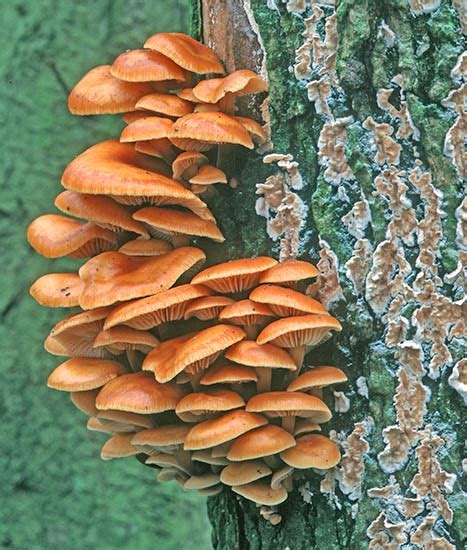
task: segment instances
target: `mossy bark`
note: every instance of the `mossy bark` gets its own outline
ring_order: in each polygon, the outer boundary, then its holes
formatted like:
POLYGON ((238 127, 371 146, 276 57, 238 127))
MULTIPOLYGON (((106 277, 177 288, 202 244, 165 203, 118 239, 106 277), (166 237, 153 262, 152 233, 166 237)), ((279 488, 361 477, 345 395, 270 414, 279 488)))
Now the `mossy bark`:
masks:
MULTIPOLYGON (((283 520, 275 527, 263 519, 254 505, 227 490, 209 500, 209 514, 213 529, 213 544, 216 549, 271 549, 461 548, 466 533, 458 475, 462 472, 460 450, 465 435, 460 422, 462 398, 447 382, 453 367, 463 356, 460 335, 440 337, 452 354, 438 365, 438 371, 429 376, 429 363, 438 357, 426 322, 416 317, 421 310, 443 315, 434 303, 435 295, 449 304, 458 304, 463 290, 451 281, 459 258, 459 208, 462 198, 461 183, 453 162, 443 154, 444 140, 458 113, 442 102, 455 87, 450 73, 463 49, 459 15, 450 1, 421 2, 427 13, 405 0, 340 0, 336 9, 331 2, 318 3, 323 11, 315 28, 316 40, 325 41, 327 19, 335 16, 337 35, 335 82, 327 101, 330 115, 323 114, 308 96, 309 83, 320 78, 320 67, 313 66, 305 79, 293 76, 296 52, 304 42, 305 20, 314 14, 313 2, 250 1, 230 0, 225 2, 201 1, 195 28, 226 59, 229 70, 247 67, 258 71, 265 56, 270 88, 269 114, 272 132, 273 152, 294 155, 305 184, 298 194, 309 210, 300 233, 299 256, 317 262, 324 247, 329 246, 336 260, 341 297, 331 302, 330 309, 341 321, 345 330, 307 356, 306 365, 329 364, 342 368, 349 376, 349 384, 339 387, 350 400, 350 411, 336 414, 324 431, 334 430, 346 453, 349 472, 336 471, 333 490, 326 492, 321 474, 306 471, 287 501, 277 509, 283 520), (411 299, 391 291, 381 309, 375 302, 369 284, 369 272, 383 280, 384 260, 377 271, 378 246, 389 241, 408 263, 403 280, 415 293, 411 299), (333 181, 326 173, 326 160, 319 162, 323 124, 348 116, 344 149, 351 176, 333 181), (391 201, 374 182, 392 168, 407 187, 407 203, 400 208, 411 210, 415 221, 405 242, 396 192, 391 201), (362 123, 369 117, 392 128, 391 139, 400 147, 399 160, 376 162, 375 138, 362 123), (381 454, 387 443, 382 434, 391 424, 401 428, 400 437, 410 437, 405 459, 388 466, 381 454), (415 489, 414 477, 423 465, 419 453, 428 448, 450 482, 444 483, 433 474, 426 476, 432 490, 422 495, 415 489), (360 289, 351 281, 347 264, 355 254, 357 241, 364 239, 370 250, 360 289), (380 89, 392 89, 390 102, 399 113, 406 105, 413 131, 395 136, 403 123, 376 101, 380 89), (440 197, 439 214, 430 209, 428 199, 408 176, 429 172, 435 194, 440 197), (357 202, 367 203, 369 221, 355 234, 343 220, 357 202), (430 228, 440 223, 433 247, 435 269, 426 267, 421 253, 430 228), (421 350, 418 374, 413 373, 402 353, 412 346, 421 350), (417 281, 434 281, 433 298, 417 295, 417 281), (421 510, 411 516, 400 504, 407 498, 418 499, 421 510), (408 330, 393 344, 388 333, 408 320, 408 330), (421 415, 417 426, 402 420, 405 405, 409 415, 421 415), (434 521, 423 542, 418 532, 431 517, 434 521), (400 297, 402 301, 395 318, 388 317, 388 309, 400 297), (397 488, 384 499, 376 489, 392 485, 397 488), (348 436, 359 426, 366 426, 357 442, 348 436), (454 515, 441 511, 443 498, 454 515), (364 451, 352 464, 352 452, 364 451), (403 388, 406 374, 412 386, 403 388), (442 436, 438 447, 433 434, 442 436), (425 397, 413 398, 417 390, 425 397), (348 484, 355 473, 354 486, 348 484)), ((263 254, 279 255, 279 241, 273 242, 266 231, 266 220, 255 213, 256 186, 276 171, 257 154, 241 154, 234 165, 240 184, 236 190, 222 190, 213 207, 227 242, 211 250, 211 257, 217 259, 263 254)), ((392 289, 402 264, 397 262, 386 283, 392 289)), ((324 393, 328 402, 333 404, 333 392, 324 393)))

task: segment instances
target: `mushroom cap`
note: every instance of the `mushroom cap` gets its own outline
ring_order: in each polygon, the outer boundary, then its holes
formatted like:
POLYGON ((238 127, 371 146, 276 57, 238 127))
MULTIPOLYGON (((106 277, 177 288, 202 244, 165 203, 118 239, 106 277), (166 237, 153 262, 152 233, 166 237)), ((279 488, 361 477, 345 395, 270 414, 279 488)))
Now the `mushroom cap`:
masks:
POLYGON ((292 370, 296 370, 297 367, 292 357, 285 350, 271 344, 258 345, 255 341, 246 340, 237 343, 229 348, 225 355, 226 358, 237 363, 253 367, 279 368, 292 370))
POLYGON ((227 178, 224 172, 218 168, 210 165, 204 165, 199 168, 198 173, 189 179, 190 184, 203 185, 210 185, 218 183, 227 183, 227 178))
POLYGON ((112 435, 114 434, 113 430, 112 430, 108 427, 103 425, 100 421, 100 420, 93 416, 91 416, 88 420, 86 424, 86 428, 91 431, 94 431, 102 433, 106 433, 112 435))
POLYGON ((125 303, 117 306, 107 318, 104 325, 106 330, 116 325, 122 324, 142 330, 150 329, 163 323, 176 320, 183 318, 185 312, 188 305, 194 300, 203 296, 210 295, 212 291, 206 287, 199 285, 184 284, 170 289, 150 297, 140 299, 125 303))
POLYGON ((118 252, 108 252, 95 257, 82 266, 79 271, 80 277, 85 285, 80 297, 80 304, 83 309, 88 309, 159 293, 169 289, 186 272, 204 262, 205 254, 200 249, 192 247, 182 247, 160 256, 139 257, 135 256, 127 256, 118 252))
POLYGON ((177 154, 175 149, 171 143, 168 138, 163 138, 159 139, 155 139, 143 141, 139 141, 135 142, 134 146, 136 151, 147 155, 162 159, 166 162, 170 163, 176 158, 177 154))
POLYGON ((127 350, 136 350, 147 353, 157 346, 159 342, 155 336, 149 332, 140 330, 125 326, 116 326, 106 330, 101 331, 96 337, 94 343, 94 347, 108 347, 111 352, 127 350))
POLYGON ((329 315, 314 315, 309 315, 284 318, 274 321, 262 330, 257 339, 257 343, 261 345, 269 342, 281 347, 291 348, 301 346, 316 345, 332 330, 340 331, 342 327, 338 320, 329 315))
POLYGON ((209 320, 217 318, 224 308, 233 302, 233 300, 224 296, 208 296, 206 297, 198 298, 189 304, 185 312, 184 318, 187 319, 191 317, 195 317, 201 320, 209 320))
POLYGON ((234 71, 234 72, 222 78, 205 79, 198 83, 193 89, 193 95, 200 101, 206 103, 216 103, 228 94, 232 94, 236 96, 259 93, 267 91, 267 83, 258 75, 252 71, 245 69, 234 71))
POLYGON ((272 506, 277 505, 285 501, 288 496, 287 490, 282 486, 278 489, 275 490, 271 488, 270 484, 260 480, 246 484, 232 487, 233 491, 241 496, 258 504, 272 506))
POLYGON ((172 135, 173 121, 167 118, 156 116, 151 116, 149 112, 146 117, 140 118, 128 124, 122 131, 120 137, 120 142, 123 143, 136 142, 168 138, 172 135))
POLYGON ((112 76, 121 80, 131 82, 154 82, 168 80, 177 80, 184 81, 187 77, 186 72, 179 66, 170 59, 155 51, 140 49, 127 51, 119 55, 115 60, 110 68, 110 72, 112 76))
POLYGON ((115 427, 115 431, 135 431, 143 428, 148 429, 153 427, 153 422, 149 416, 132 412, 113 410, 98 410, 96 416, 102 424, 106 426, 115 427))
POLYGON ((173 177, 175 180, 188 179, 196 174, 200 166, 208 163, 209 159, 202 153, 195 151, 186 151, 179 154, 172 164, 173 177))
POLYGON ((303 435, 312 432, 321 431, 320 425, 307 418, 297 418, 295 426, 293 432, 294 437, 297 437, 299 435, 303 435))
POLYGON ((119 363, 105 359, 76 357, 68 360, 58 366, 50 375, 47 382, 48 387, 61 391, 74 392, 92 390, 100 387, 104 385, 108 382, 126 373, 126 369, 119 363))
POLYGON ((262 413, 270 417, 302 416, 300 417, 312 418, 314 422, 319 423, 327 422, 333 416, 325 403, 320 399, 314 396, 299 392, 275 391, 254 395, 248 402, 246 408, 248 412, 262 413))
POLYGON ((172 361, 166 363, 164 369, 158 369, 155 374, 157 381, 164 382, 171 380, 183 371, 193 374, 205 369, 218 357, 220 353, 232 345, 246 337, 245 332, 238 327, 220 324, 207 328, 196 333, 189 339, 184 342, 177 349, 172 361))
POLYGON ((217 242, 223 242, 225 239, 215 222, 203 219, 191 212, 159 207, 147 207, 139 210, 132 215, 134 219, 145 223, 163 234, 174 235, 184 235, 209 238, 217 242))
POLYGON ((111 114, 130 112, 135 110, 136 102, 144 95, 151 93, 152 89, 150 83, 134 83, 126 82, 112 76, 110 65, 102 65, 91 69, 73 88, 68 98, 68 108, 71 113, 77 115, 88 115, 111 114))
POLYGON ((184 487, 185 490, 196 489, 201 489, 211 487, 218 484, 220 480, 220 475, 210 472, 196 476, 192 476, 185 482, 184 487))
POLYGON ((289 284, 319 276, 319 271, 311 263, 304 261, 291 259, 277 264, 262 274, 259 281, 261 284, 270 283, 289 286, 289 284))
POLYGON ((202 450, 194 451, 191 456, 191 459, 194 461, 200 462, 211 465, 218 466, 225 466, 231 463, 224 457, 213 457, 211 453, 211 449, 204 449, 202 450))
POLYGON ((234 116, 235 120, 241 123, 244 128, 249 134, 249 135, 253 137, 254 141, 258 143, 264 143, 267 139, 267 133, 259 123, 252 119, 246 117, 234 116))
POLYGON ((193 278, 192 282, 196 284, 202 284, 222 293, 232 293, 244 291, 256 285, 261 273, 277 263, 277 261, 268 257, 261 256, 256 258, 248 258, 233 260, 212 266, 200 272, 193 278))
POLYGON ((219 364, 217 365, 212 365, 204 374, 200 381, 200 385, 227 384, 233 384, 253 382, 257 382, 258 378, 256 372, 253 368, 234 364, 219 364))
POLYGON ((62 355, 62 353, 55 353, 54 344, 61 346, 64 355, 86 357, 99 357, 101 358, 109 356, 105 350, 98 350, 93 348, 94 340, 98 333, 102 330, 105 319, 110 312, 112 308, 97 308, 90 311, 81 312, 67 317, 58 322, 52 329, 46 343, 46 348, 50 353, 62 355))
POLYGON ((105 385, 100 392, 96 400, 96 407, 101 410, 105 410, 109 409, 147 414, 157 413, 175 409, 176 405, 185 393, 181 387, 174 384, 160 384, 156 381, 151 373, 143 372, 136 372, 123 375, 105 385))
POLYGON ((39 278, 34 282, 29 291, 31 295, 40 305, 48 307, 76 307, 79 303, 79 297, 83 288, 83 284, 77 273, 50 273, 39 278))
POLYGON ((177 405, 176 412, 178 416, 183 417, 183 413, 192 413, 195 415, 201 415, 227 411, 245 406, 245 402, 240 395, 230 390, 220 389, 214 389, 201 393, 191 393, 182 398, 177 405))
POLYGON ((123 114, 122 116, 122 120, 127 124, 129 124, 135 121, 148 116, 148 112, 147 111, 139 110, 134 110, 136 111, 131 111, 123 114))
POLYGON ((104 460, 110 460, 116 458, 120 458, 134 456, 140 452, 131 444, 131 439, 134 435, 132 432, 127 434, 116 434, 106 441, 101 450, 101 458, 104 460))
POLYGON ((283 461, 290 466, 300 469, 316 468, 321 469, 327 469, 336 465, 340 459, 340 453, 336 444, 328 438, 319 434, 310 434, 299 438, 295 447, 289 449, 283 452, 280 456, 283 461))
MULTIPOLYGON (((249 149, 253 149, 254 145, 248 133, 240 122, 222 112, 198 112, 186 115, 180 118, 174 123, 173 128, 172 138, 197 141, 207 144, 237 144, 242 145, 249 149)), ((174 142, 176 146, 178 142, 174 142)))
POLYGON ((290 288, 286 288, 276 285, 268 284, 259 286, 250 293, 250 299, 260 303, 267 304, 276 315, 283 317, 299 316, 309 314, 327 314, 325 307, 318 301, 290 288))
POLYGON ((189 101, 193 103, 197 103, 199 100, 194 96, 193 92, 193 88, 189 87, 176 91, 176 95, 182 99, 189 101))
POLYGON ((142 97, 136 104, 136 108, 153 112, 160 114, 177 118, 193 112, 194 106, 191 102, 185 100, 175 95, 171 94, 152 93, 142 97))
POLYGON ((220 481, 226 485, 233 486, 243 485, 271 475, 273 470, 262 460, 256 460, 246 461, 247 460, 230 464, 223 469, 220 475, 220 481))
POLYGON ((296 445, 294 437, 284 429, 278 426, 269 424, 250 431, 237 438, 233 443, 227 455, 228 460, 235 461, 240 461, 260 458, 276 454, 296 445))
POLYGON ((262 415, 247 412, 241 408, 227 413, 220 417, 202 422, 193 426, 185 438, 184 450, 195 450, 209 448, 232 440, 249 431, 268 423, 262 415))
POLYGON ((159 448, 179 446, 183 445, 186 435, 191 428, 191 426, 187 424, 171 424, 141 431, 135 434, 131 442, 133 445, 142 446, 148 446, 156 448, 159 448))
POLYGON ((143 362, 142 370, 153 372, 157 380, 160 381, 158 377, 161 372, 163 376, 173 362, 174 356, 183 343, 190 339, 194 333, 184 335, 179 336, 163 342, 155 349, 147 355, 143 362))
POLYGON ((83 391, 71 392, 70 395, 71 400, 76 407, 82 412, 90 416, 96 416, 98 412, 97 408, 95 406, 95 400, 101 388, 95 388, 97 389, 83 391))
POLYGON ((131 144, 124 144, 114 140, 107 140, 91 147, 76 157, 66 168, 62 177, 62 185, 66 188, 82 193, 102 195, 109 195, 119 202, 124 202, 130 204, 140 204, 146 201, 150 201, 154 204, 173 204, 181 206, 185 206, 205 219, 214 219, 203 201, 179 183, 157 172, 164 163, 137 152, 131 144))
POLYGON ((148 38, 144 45, 144 47, 161 53, 172 60, 178 65, 191 72, 199 74, 217 73, 224 74, 224 69, 221 62, 213 50, 190 37, 181 33, 159 33, 148 38))
POLYGON ((113 231, 119 232, 124 230, 136 233, 145 237, 149 237, 148 233, 144 226, 133 219, 130 211, 120 204, 108 197, 104 196, 78 193, 73 191, 66 190, 59 194, 55 200, 55 206, 63 212, 80 218, 84 218, 104 228, 113 231))
POLYGON ((219 315, 219 319, 225 321, 238 325, 246 325, 246 326, 263 324, 275 316, 272 310, 267 305, 255 302, 249 299, 245 299, 233 303, 222 310, 219 315))
POLYGON ((165 240, 161 239, 136 239, 134 240, 128 241, 121 246, 118 251, 129 256, 159 256, 167 253, 173 250, 173 246, 165 240))
POLYGON ((321 367, 316 367, 303 373, 290 383, 286 391, 305 391, 316 388, 321 388, 333 384, 341 383, 347 381, 348 379, 344 372, 338 368, 330 366, 319 366, 321 367))
POLYGON ((29 226, 27 230, 27 238, 31 246, 41 255, 50 258, 57 258, 67 256, 78 258, 83 258, 117 248, 117 239, 114 233, 93 223, 85 223, 77 220, 54 214, 48 214, 36 218, 29 226))

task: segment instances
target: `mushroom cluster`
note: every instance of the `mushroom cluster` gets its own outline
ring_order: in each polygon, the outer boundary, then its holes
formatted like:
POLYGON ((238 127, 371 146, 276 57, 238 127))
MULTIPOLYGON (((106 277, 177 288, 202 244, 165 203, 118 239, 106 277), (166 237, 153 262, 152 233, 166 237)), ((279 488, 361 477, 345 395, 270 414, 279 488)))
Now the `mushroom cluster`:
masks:
MULTIPOLYGON (((321 304, 303 291, 318 270, 306 261, 290 260, 280 263, 270 257, 240 258, 200 270, 207 257, 201 249, 190 245, 190 239, 208 238, 221 242, 224 238, 205 201, 214 183, 227 183, 227 176, 214 164, 213 148, 239 144, 252 149, 254 139, 265 139, 261 127, 255 121, 234 115, 236 96, 266 91, 265 83, 252 71, 241 70, 221 78, 198 80, 200 75, 225 72, 215 53, 186 35, 165 32, 149 38, 143 49, 123 53, 111 65, 93 68, 70 93, 69 110, 79 115, 122 113, 127 124, 118 141, 106 141, 93 146, 70 162, 61 178, 65 189, 54 202, 58 209, 74 218, 53 214, 38 217, 28 228, 28 240, 36 251, 47 257, 89 258, 76 273, 51 273, 39 278, 29 290, 39 305, 80 309, 56 324, 44 343, 50 354, 69 357, 50 374, 48 386, 69 393, 75 406, 88 415, 87 428, 111 435, 100 452, 103 459, 132 456, 157 469, 159 481, 177 480, 185 489, 194 489, 203 494, 215 494, 225 486, 260 505, 274 506, 287 499, 295 469, 330 468, 340 460, 337 446, 318 431, 332 416, 322 397, 322 387, 347 380, 342 370, 328 366, 313 367, 300 374, 305 353, 342 328, 321 304)), ((279 517, 269 512, 272 523, 279 517)))

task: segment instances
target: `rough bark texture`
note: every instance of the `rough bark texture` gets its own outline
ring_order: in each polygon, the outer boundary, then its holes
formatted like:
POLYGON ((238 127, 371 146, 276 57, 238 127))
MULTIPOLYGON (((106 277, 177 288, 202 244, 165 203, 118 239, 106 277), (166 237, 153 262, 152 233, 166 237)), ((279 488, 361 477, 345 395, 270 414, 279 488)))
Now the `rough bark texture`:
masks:
POLYGON ((339 0, 337 8, 333 1, 277 0, 202 0, 201 33, 226 61, 228 68, 248 67, 259 70, 265 58, 270 87, 269 116, 273 146, 270 152, 293 155, 298 164, 275 167, 254 154, 236 160, 239 188, 222 192, 214 209, 228 243, 211 251, 220 258, 272 252, 284 258, 295 252, 318 263, 324 275, 312 289, 341 321, 345 330, 307 356, 305 365, 333 364, 347 371, 350 382, 337 393, 325 392, 337 414, 324 430, 342 445, 342 464, 327 474, 305 472, 287 502, 278 509, 283 521, 275 528, 263 519, 254 505, 226 491, 209 501, 209 514, 214 530, 213 545, 217 549, 461 548, 466 532, 460 477, 462 470, 461 446, 466 436, 460 421, 466 388, 465 362, 462 357, 465 332, 462 307, 465 286, 460 262, 465 259, 465 200, 463 207, 460 177, 464 172, 461 141, 463 124, 460 58, 463 49, 460 2, 417 0, 339 0))

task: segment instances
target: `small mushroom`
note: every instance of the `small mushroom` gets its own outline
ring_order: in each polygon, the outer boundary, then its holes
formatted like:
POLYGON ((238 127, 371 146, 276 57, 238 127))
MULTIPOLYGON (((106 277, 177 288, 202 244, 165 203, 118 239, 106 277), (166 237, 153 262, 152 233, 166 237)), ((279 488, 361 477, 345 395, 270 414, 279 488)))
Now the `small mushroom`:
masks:
POLYGON ((160 139, 156 139, 141 141, 137 141, 134 146, 136 151, 148 155, 164 160, 166 163, 170 164, 176 157, 176 153, 175 149, 171 143, 167 138, 162 138, 160 139))
POLYGON ((281 453, 281 458, 285 463, 294 468, 301 469, 307 469, 311 468, 326 469, 333 467, 340 461, 340 453, 335 443, 325 436, 318 434, 310 434, 297 439, 297 445, 281 453))
POLYGON ((34 282, 29 291, 32 297, 41 305, 47 307, 76 307, 79 303, 79 297, 83 288, 83 284, 77 273, 50 273, 39 278, 34 282))
POLYGON ((283 317, 302 316, 308 314, 327 314, 327 311, 321 303, 301 293, 289 288, 285 288, 277 285, 267 284, 269 285, 261 285, 254 289, 250 294, 250 299, 256 302, 267 305, 277 316, 283 317))
POLYGON ((243 485, 271 475, 273 470, 262 460, 246 460, 230 464, 223 469, 220 475, 221 483, 231 486, 243 485))
POLYGON ((189 183, 191 184, 191 190, 196 194, 200 194, 205 192, 211 186, 218 183, 223 184, 227 184, 227 178, 224 172, 218 168, 210 165, 203 165, 194 176, 189 179, 189 183))
POLYGON ((277 264, 263 273, 260 278, 260 284, 270 283, 282 286, 298 289, 298 287, 309 279, 317 277, 320 273, 311 263, 299 260, 291 259, 277 264))
POLYGON ((194 107, 192 103, 172 94, 167 94, 153 93, 142 97, 136 104, 137 109, 145 110, 156 113, 158 115, 162 115, 177 118, 193 112, 194 107))
POLYGON ((232 487, 233 491, 241 496, 258 504, 271 506, 280 504, 286 500, 288 496, 287 490, 282 485, 279 489, 273 490, 270 485, 261 480, 246 484, 232 487))
POLYGON ((250 431, 237 438, 233 443, 227 455, 228 460, 237 461, 249 460, 263 458, 268 464, 268 459, 274 455, 278 454, 287 449, 293 447, 296 443, 294 438, 289 432, 278 426, 269 424, 250 431))
POLYGON ((95 401, 100 389, 96 388, 97 389, 84 391, 71 392, 70 395, 71 400, 76 407, 81 411, 89 416, 96 416, 98 412, 97 408, 95 406, 95 401))
POLYGON ((275 316, 271 309, 266 305, 255 302, 247 299, 248 300, 241 300, 233 303, 222 310, 219 315, 219 319, 225 321, 232 323, 236 325, 241 325, 247 334, 249 339, 254 340, 258 334, 258 327, 265 324, 268 321, 275 316))
POLYGON ((237 408, 244 407, 245 402, 240 395, 230 390, 220 389, 213 389, 202 393, 192 393, 185 396, 179 401, 175 410, 178 417, 184 422, 190 423, 203 421, 208 419, 215 415, 237 408))
POLYGON ((48 387, 62 391, 75 392, 92 390, 103 386, 110 381, 126 373, 126 369, 118 362, 103 359, 93 358, 76 357, 68 360, 58 366, 50 375, 47 382, 48 387))
POLYGON ((110 72, 112 76, 121 80, 129 82, 154 82, 172 80, 185 81, 187 77, 186 72, 179 66, 170 59, 155 51, 144 49, 127 51, 118 56, 110 67, 110 72))
POLYGON ((151 419, 148 415, 125 411, 111 410, 98 410, 96 416, 103 426, 110 428, 113 432, 136 432, 145 429, 153 428, 153 423, 151 419))
POLYGON ((116 434, 106 441, 101 450, 101 458, 104 460, 110 460, 116 458, 122 458, 137 455, 138 451, 131 443, 131 439, 134 434, 130 433, 126 434, 116 434))
POLYGON ((286 391, 297 391, 308 392, 316 394, 316 391, 333 384, 338 384, 347 381, 348 379, 344 372, 340 369, 330 366, 319 366, 311 369, 303 373, 290 383, 286 391))
POLYGON ((143 239, 139 238, 137 239, 128 241, 121 246, 118 251, 128 256, 159 256, 169 252, 174 249, 171 244, 162 239, 143 239))
POLYGON ((187 319, 194 317, 204 321, 216 319, 226 306, 228 306, 233 303, 233 300, 224 296, 208 296, 199 298, 191 302, 186 309, 184 318, 187 319))
POLYGON ((188 180, 194 176, 198 172, 201 167, 209 162, 209 159, 201 153, 196 151, 186 151, 179 154, 172 164, 173 178, 178 181, 188 180))

